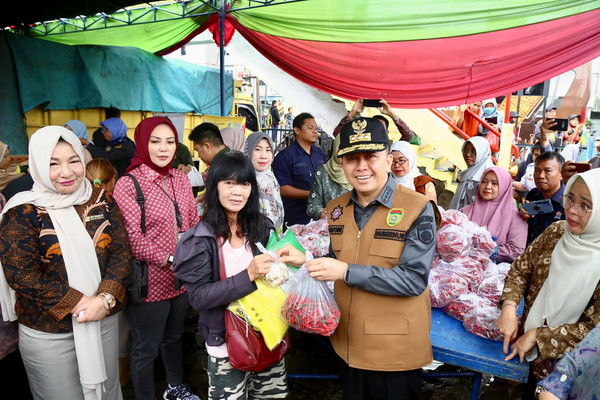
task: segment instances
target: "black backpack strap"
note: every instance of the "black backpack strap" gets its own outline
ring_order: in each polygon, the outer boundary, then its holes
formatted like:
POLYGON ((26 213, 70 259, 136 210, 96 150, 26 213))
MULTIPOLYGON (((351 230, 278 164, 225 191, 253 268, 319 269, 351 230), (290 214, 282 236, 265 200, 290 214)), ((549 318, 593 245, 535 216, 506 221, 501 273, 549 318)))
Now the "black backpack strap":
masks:
POLYGON ((142 191, 141 187, 137 179, 132 175, 128 173, 124 173, 123 175, 129 176, 132 180, 134 184, 136 191, 136 200, 139 205, 141 212, 140 227, 143 234, 147 233, 146 232, 145 217, 145 198, 142 191))

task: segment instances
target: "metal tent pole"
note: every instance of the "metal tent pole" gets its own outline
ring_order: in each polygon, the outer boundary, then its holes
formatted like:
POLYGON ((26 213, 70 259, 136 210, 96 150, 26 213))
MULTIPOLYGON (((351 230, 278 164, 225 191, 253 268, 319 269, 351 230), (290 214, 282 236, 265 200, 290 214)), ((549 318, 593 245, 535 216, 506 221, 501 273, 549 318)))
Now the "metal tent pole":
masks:
POLYGON ((220 41, 219 45, 220 49, 220 108, 221 116, 225 116, 225 51, 225 44, 224 46, 225 34, 224 32, 225 28, 225 6, 226 0, 221 0, 220 9, 220 33, 219 31, 220 41))

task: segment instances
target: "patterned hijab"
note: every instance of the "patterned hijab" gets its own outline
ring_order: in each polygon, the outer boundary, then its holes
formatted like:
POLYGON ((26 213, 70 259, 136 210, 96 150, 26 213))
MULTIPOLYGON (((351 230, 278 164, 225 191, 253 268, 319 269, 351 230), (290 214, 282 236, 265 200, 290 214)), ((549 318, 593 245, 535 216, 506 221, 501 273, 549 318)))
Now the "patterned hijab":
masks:
MULTIPOLYGON (((261 212, 271 220, 278 231, 283 227, 284 212, 283 205, 280 193, 280 188, 270 166, 263 171, 255 171, 259 190, 259 199, 261 212)), ((262 139, 266 139, 273 150, 274 146, 272 140, 268 134, 259 131, 253 133, 248 136, 245 142, 245 154, 251 161, 254 149, 262 139)))
POLYGON ((178 142, 178 135, 177 130, 170 120, 161 116, 154 116, 145 119, 140 122, 135 129, 134 136, 136 146, 134 155, 129 166, 125 172, 129 172, 141 164, 145 164, 160 174, 165 175, 172 169, 171 164, 176 155, 175 151, 173 157, 166 166, 160 167, 153 163, 149 153, 148 146, 151 134, 156 127, 161 124, 165 124, 170 127, 174 134, 176 143, 178 142))

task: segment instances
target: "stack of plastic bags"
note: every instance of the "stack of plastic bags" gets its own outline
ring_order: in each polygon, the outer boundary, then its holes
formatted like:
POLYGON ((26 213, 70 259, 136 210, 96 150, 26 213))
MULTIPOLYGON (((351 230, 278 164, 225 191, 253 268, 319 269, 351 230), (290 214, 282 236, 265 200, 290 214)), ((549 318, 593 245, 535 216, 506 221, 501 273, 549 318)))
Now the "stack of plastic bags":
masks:
POLYGON ((495 326, 495 322, 500 315, 497 304, 501 296, 505 278, 511 265, 507 263, 496 264, 489 259, 495 247, 495 243, 490 233, 484 228, 468 220, 465 214, 456 210, 444 210, 440 208, 442 223, 437 233, 436 254, 432 265, 429 280, 431 305, 436 308, 442 308, 446 314, 462 322, 466 330, 478 336, 495 340, 503 340, 503 336, 495 326))

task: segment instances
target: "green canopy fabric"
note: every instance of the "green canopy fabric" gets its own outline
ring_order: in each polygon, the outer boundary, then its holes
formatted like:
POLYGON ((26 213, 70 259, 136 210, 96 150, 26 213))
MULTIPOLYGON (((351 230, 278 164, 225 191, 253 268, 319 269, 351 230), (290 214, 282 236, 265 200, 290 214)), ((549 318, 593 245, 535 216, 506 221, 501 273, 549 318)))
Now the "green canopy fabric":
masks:
MULTIPOLYGON (((179 113, 194 112, 201 114, 220 115, 220 74, 218 69, 200 66, 182 61, 165 59, 143 50, 133 47, 101 46, 69 46, 23 36, 2 32, 0 43, 0 74, 5 91, 3 100, 0 104, 0 113, 3 119, 3 128, 0 132, 0 141, 10 144, 15 153, 26 153, 26 138, 22 114, 42 104, 49 110, 67 110, 114 106, 122 110, 136 110, 179 113)), ((226 113, 230 112, 233 99, 233 76, 225 75, 226 113)))

